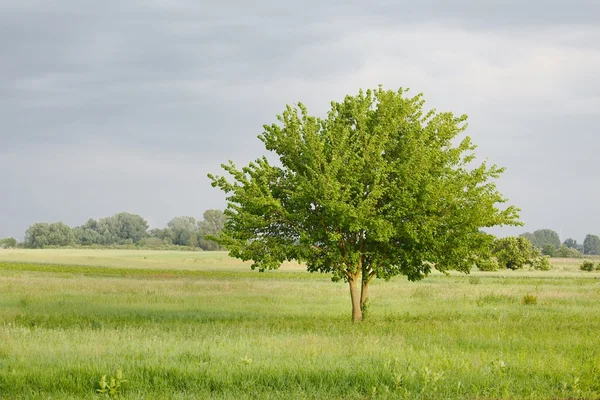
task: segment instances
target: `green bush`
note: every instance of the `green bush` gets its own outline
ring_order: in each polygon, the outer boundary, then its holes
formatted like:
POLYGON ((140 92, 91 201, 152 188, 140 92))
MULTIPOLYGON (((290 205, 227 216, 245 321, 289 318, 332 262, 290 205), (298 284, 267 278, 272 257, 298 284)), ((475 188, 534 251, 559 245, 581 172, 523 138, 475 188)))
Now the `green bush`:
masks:
POLYGON ((599 271, 600 271, 600 261, 596 267, 596 270, 599 271))
POLYGON ((535 258, 532 263, 532 267, 536 270, 548 271, 551 270, 551 265, 549 261, 549 257, 547 256, 541 256, 536 258, 535 258))
POLYGON ((474 261, 475 266, 481 271, 496 271, 499 269, 499 265, 498 261, 496 257, 477 257, 474 261))
POLYGON ((496 239, 492 246, 492 255, 496 257, 496 258, 500 267, 514 270, 523 268, 526 265, 531 265, 534 259, 541 255, 538 249, 534 249, 530 241, 526 238, 522 236, 517 237, 508 237, 496 239))
POLYGON ((542 254, 547 256, 554 257, 555 255, 556 249, 553 245, 547 244, 542 247, 542 254))
POLYGON ((584 260, 580 267, 581 270, 590 272, 594 270, 594 264, 593 262, 588 260, 584 260))
POLYGON ((521 301, 523 305, 536 305, 537 303, 537 296, 529 294, 526 294, 522 299, 522 301, 521 301))
POLYGON ((583 257, 582 253, 577 250, 576 249, 567 247, 563 245, 558 249, 554 252, 554 257, 567 258, 581 258, 583 257))

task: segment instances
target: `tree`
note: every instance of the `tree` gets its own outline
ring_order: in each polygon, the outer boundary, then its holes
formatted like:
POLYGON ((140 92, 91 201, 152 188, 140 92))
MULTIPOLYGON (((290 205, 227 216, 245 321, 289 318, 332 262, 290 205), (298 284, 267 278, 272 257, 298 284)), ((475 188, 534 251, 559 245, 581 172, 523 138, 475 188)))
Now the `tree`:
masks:
POLYGON ((151 230, 150 229, 149 236, 151 237, 160 239, 163 243, 172 244, 173 244, 173 232, 168 228, 160 229, 156 228, 151 230))
POLYGON ((535 246, 536 240, 536 238, 534 234, 529 232, 527 232, 520 235, 520 236, 524 237, 527 239, 535 246))
POLYGON ((215 209, 209 209, 204 212, 203 216, 203 220, 198 222, 199 239, 198 244, 202 249, 212 251, 224 249, 217 242, 211 239, 220 235, 223 230, 227 218, 223 211, 215 209))
POLYGON ((558 233, 550 229, 543 229, 539 230, 535 230, 532 234, 528 232, 521 235, 529 240, 536 247, 540 249, 544 248, 544 246, 550 246, 557 250, 560 247, 561 243, 558 233))
POLYGON ((112 217, 115 221, 115 224, 117 228, 116 235, 120 240, 122 242, 129 240, 134 243, 136 243, 147 236, 148 223, 145 219, 138 215, 124 212, 116 214, 112 217))
POLYGON ((0 248, 15 248, 17 245, 17 241, 15 238, 9 237, 8 238, 0 239, 0 248))
POLYGON ((306 263, 308 271, 331 273, 333 280, 343 280, 349 283, 353 320, 361 320, 370 282, 376 277, 386 279, 403 273, 412 281, 422 279, 434 268, 443 271, 454 269, 467 272, 471 266, 470 254, 480 247, 489 245, 489 236, 479 228, 501 225, 518 225, 518 209, 512 206, 500 210, 499 205, 507 201, 497 190, 494 181, 504 170, 494 165, 474 165, 474 146, 468 136, 456 141, 466 127, 466 116, 456 117, 451 113, 423 112, 423 96, 405 97, 406 90, 386 91, 381 88, 346 97, 342 103, 332 102, 330 111, 325 119, 311 117, 304 105, 288 106, 275 124, 265 126, 259 139, 280 158, 278 165, 272 165, 265 156, 239 170, 231 161, 221 167, 233 177, 233 184, 224 177, 209 175, 213 185, 226 192, 228 203, 225 213, 228 219, 218 242, 228 248, 231 256, 253 261, 252 268, 262 271, 278 268, 284 260, 296 260, 306 263))
POLYGON ((514 236, 495 239, 492 250, 492 255, 497 259, 500 267, 514 270, 523 268, 526 265, 531 265, 535 259, 541 256, 539 250, 536 250, 530 241, 526 237, 522 236, 517 237, 514 236))
POLYGON ((568 248, 576 249, 578 246, 577 241, 571 238, 567 238, 562 244, 568 248))
POLYGON ((43 248, 49 246, 67 246, 73 244, 75 241, 75 236, 73 230, 68 226, 61 222, 51 224, 45 223, 35 223, 28 228, 25 234, 25 247, 32 248, 43 248))
POLYGON ((600 238, 596 235, 589 234, 585 236, 584 243, 583 242, 584 250, 584 254, 596 255, 600 255, 600 238))
POLYGON ((581 258, 584 256, 578 250, 574 248, 570 248, 566 246, 561 246, 560 248, 555 251, 554 257, 569 258, 581 258))
POLYGON ((75 241, 75 237, 72 228, 65 224, 61 222, 57 222, 50 225, 50 232, 48 237, 49 245, 58 246, 67 246, 72 245, 75 241))
POLYGON ((557 249, 553 246, 550 244, 545 244, 542 248, 542 254, 545 255, 552 257, 554 257, 557 249))
POLYGON ((197 224, 194 217, 183 216, 181 217, 176 217, 169 221, 167 225, 171 232, 172 232, 173 244, 178 245, 189 246, 192 236, 194 237, 193 241, 196 241, 197 224))

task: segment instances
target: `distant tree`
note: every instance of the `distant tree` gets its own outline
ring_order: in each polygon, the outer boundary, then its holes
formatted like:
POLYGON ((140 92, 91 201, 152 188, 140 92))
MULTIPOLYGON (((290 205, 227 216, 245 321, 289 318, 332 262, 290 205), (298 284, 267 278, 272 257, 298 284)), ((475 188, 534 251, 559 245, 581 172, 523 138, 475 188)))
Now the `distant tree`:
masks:
POLYGON ((149 235, 150 237, 160 239, 163 243, 173 244, 174 239, 173 238, 173 232, 168 228, 161 229, 155 228, 151 230, 150 229, 149 235))
POLYGON ((81 226, 77 227, 73 229, 75 237, 75 242, 81 245, 106 244, 106 241, 102 234, 99 231, 99 222, 94 219, 89 219, 86 223, 81 226))
POLYGON ((596 235, 589 234, 585 237, 583 245, 584 249, 584 254, 596 255, 600 255, 600 237, 596 235))
POLYGON ((24 243, 25 247, 30 248, 43 248, 49 245, 50 224, 41 222, 42 223, 34 223, 26 230, 25 235, 24 243))
POLYGON ((558 233, 550 229, 542 229, 540 230, 536 230, 532 234, 528 232, 521 235, 526 238, 531 242, 534 247, 541 249, 546 245, 551 246, 555 249, 559 248, 561 244, 560 239, 558 233))
POLYGON ((575 248, 575 250, 578 246, 577 241, 571 238, 567 238, 562 244, 568 248, 575 248))
POLYGON ((175 245, 189 246, 192 236, 194 237, 194 241, 198 242, 197 241, 196 233, 198 228, 196 221, 194 217, 184 216, 172 218, 167 224, 168 229, 169 228, 172 233, 172 240, 175 245))
POLYGON ((555 251, 554 257, 567 258, 582 258, 583 256, 581 252, 574 248, 570 248, 564 245, 555 251))
POLYGON ((542 248, 542 254, 547 256, 554 257, 555 253, 557 249, 552 245, 548 244, 545 244, 542 248))
POLYGON ((9 237, 8 238, 0 239, 0 248, 13 248, 17 247, 17 241, 15 238, 9 237))
POLYGON ((32 248, 43 248, 49 246, 67 246, 73 244, 75 241, 75 237, 73 229, 61 222, 51 224, 45 223, 35 223, 28 228, 25 234, 25 247, 32 248))
POLYGON ((533 263, 534 259, 540 256, 539 251, 536 251, 530 241, 526 238, 522 236, 516 237, 512 236, 512 237, 499 238, 494 241, 492 248, 492 254, 498 261, 500 267, 510 269, 520 269, 529 264, 530 265, 533 263))
POLYGON ((192 232, 190 235, 189 240, 187 245, 190 247, 194 248, 198 247, 198 235, 196 232, 192 232))
POLYGON ((148 223, 145 219, 138 215, 123 212, 125 213, 119 213, 111 217, 116 220, 117 230, 117 235, 120 240, 125 241, 129 240, 134 243, 139 241, 147 236, 148 223))
POLYGON ((49 244, 55 246, 67 246, 71 245, 75 242, 75 238, 74 233, 72 228, 65 224, 61 222, 57 222, 50 225, 49 244))
POLYGON ((222 232, 227 219, 223 211, 215 209, 209 209, 204 212, 202 220, 198 222, 198 233, 199 237, 198 246, 205 250, 212 251, 225 249, 216 242, 210 239, 210 237, 218 237, 222 232))
POLYGON ((536 240, 536 238, 534 234, 529 232, 526 232, 520 235, 520 236, 524 237, 529 240, 532 244, 533 245, 535 246, 536 240))

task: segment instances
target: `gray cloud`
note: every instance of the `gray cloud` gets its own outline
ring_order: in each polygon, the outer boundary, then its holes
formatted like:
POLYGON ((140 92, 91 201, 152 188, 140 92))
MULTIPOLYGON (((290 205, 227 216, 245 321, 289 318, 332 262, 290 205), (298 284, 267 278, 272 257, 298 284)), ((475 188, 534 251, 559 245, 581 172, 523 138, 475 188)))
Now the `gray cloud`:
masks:
POLYGON ((359 87, 411 87, 415 93, 422 91, 432 108, 470 114, 469 133, 479 145, 479 155, 508 168, 499 185, 512 201, 522 207, 526 228, 503 231, 512 233, 546 227, 563 230, 563 235, 582 239, 586 232, 600 233, 600 216, 594 200, 600 192, 593 184, 600 145, 596 124, 600 108, 600 22, 600 4, 595 1, 480 1, 476 0, 403 2, 304 2, 284 5, 275 1, 205 4, 189 1, 108 1, 100 3, 25 1, 5 0, 0 5, 0 47, 4 50, 0 69, 0 169, 11 172, 0 183, 4 206, 0 212, 0 236, 19 236, 33 221, 62 220, 71 224, 125 210, 140 213, 158 225, 179 214, 200 215, 205 208, 224 206, 222 195, 208 185, 205 174, 230 158, 241 164, 263 153, 256 136, 287 103, 303 101, 315 115, 325 113, 329 101, 357 91, 359 87))

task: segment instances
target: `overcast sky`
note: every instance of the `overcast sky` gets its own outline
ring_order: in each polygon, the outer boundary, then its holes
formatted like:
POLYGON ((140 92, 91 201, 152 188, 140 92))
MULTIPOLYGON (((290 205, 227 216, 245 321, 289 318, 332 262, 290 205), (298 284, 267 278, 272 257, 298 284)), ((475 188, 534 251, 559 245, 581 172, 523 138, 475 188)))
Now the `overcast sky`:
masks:
POLYGON ((586 233, 600 234, 600 0, 511 0, 331 1, 223 1, 217 2, 150 0, 59 1, 1 0, 0 9, 0 235, 21 238, 30 223, 62 221, 73 226, 122 211, 140 214, 157 228, 176 215, 202 216, 204 209, 225 207, 224 195, 210 186, 206 173, 220 171, 220 163, 232 158, 239 166, 264 153, 257 137, 264 123, 273 123, 286 104, 302 101, 314 115, 324 115, 330 101, 382 83, 387 90, 408 87, 413 93, 423 92, 430 108, 470 115, 468 133, 479 147, 476 154, 508 169, 497 185, 520 208, 525 227, 501 231, 507 235, 548 227, 581 242, 586 233))

